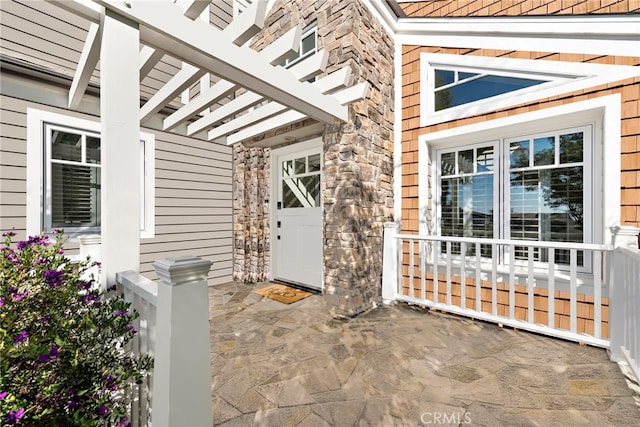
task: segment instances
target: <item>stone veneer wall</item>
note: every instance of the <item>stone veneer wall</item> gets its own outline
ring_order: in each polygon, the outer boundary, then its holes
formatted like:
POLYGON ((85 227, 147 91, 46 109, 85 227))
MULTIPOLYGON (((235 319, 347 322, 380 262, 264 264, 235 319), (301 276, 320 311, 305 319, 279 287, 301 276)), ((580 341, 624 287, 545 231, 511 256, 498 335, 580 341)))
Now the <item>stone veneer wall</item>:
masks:
MULTIPOLYGON (((371 85, 366 100, 351 105, 349 122, 327 126, 323 135, 324 161, 323 177, 324 285, 325 296, 335 315, 347 317, 354 316, 374 306, 380 295, 382 266, 382 224, 393 217, 393 130, 394 115, 393 62, 393 42, 382 27, 359 0, 333 0, 327 1, 303 0, 285 1, 279 0, 266 20, 265 28, 254 44, 259 50, 297 24, 305 28, 317 22, 318 32, 318 48, 329 51, 328 73, 348 65, 353 71, 350 85, 366 81, 371 85)), ((245 158, 246 149, 237 148, 234 152, 236 193, 234 197, 236 262, 234 272, 235 277, 253 278, 256 273, 241 270, 253 266, 254 253, 253 236, 261 232, 265 235, 268 218, 256 219, 252 218, 261 214, 250 209, 253 187, 240 188, 240 177, 244 177, 247 186, 248 165, 239 165, 245 158), (262 230, 249 227, 251 221, 266 225, 262 230)), ((269 246, 265 243, 262 248, 267 251, 269 246)))
POLYGON ((269 213, 265 208, 265 200, 269 199, 270 185, 270 148, 247 148, 240 144, 235 144, 233 151, 233 249, 234 253, 233 270, 233 277, 235 281, 252 283, 267 280, 269 276, 270 255, 269 250, 269 234, 270 230, 269 213))

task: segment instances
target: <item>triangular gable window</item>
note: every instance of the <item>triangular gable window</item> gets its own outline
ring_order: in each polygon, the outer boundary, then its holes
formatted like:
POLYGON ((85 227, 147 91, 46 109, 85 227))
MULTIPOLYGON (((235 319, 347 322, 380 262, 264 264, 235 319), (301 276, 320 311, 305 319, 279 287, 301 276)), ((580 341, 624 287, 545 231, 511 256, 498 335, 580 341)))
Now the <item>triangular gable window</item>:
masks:
POLYGON ((421 84, 420 100, 421 108, 420 125, 425 126, 494 111, 500 109, 607 83, 637 76, 640 72, 637 67, 584 63, 576 63, 542 60, 531 60, 423 53, 420 60, 421 84))
POLYGON ((435 69, 434 72, 435 79, 434 100, 435 111, 438 111, 458 106, 504 94, 548 82, 552 79, 533 79, 492 74, 471 73, 444 69, 435 69))

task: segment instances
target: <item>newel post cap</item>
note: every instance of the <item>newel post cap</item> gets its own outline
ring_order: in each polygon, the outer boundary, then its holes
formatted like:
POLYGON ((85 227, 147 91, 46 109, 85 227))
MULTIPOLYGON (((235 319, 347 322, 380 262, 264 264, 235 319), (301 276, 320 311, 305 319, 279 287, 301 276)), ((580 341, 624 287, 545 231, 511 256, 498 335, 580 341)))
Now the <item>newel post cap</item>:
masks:
POLYGON ((153 266, 161 281, 166 284, 174 286, 206 280, 209 270, 213 262, 197 257, 191 256, 184 256, 182 257, 174 257, 168 258, 154 262, 153 266))

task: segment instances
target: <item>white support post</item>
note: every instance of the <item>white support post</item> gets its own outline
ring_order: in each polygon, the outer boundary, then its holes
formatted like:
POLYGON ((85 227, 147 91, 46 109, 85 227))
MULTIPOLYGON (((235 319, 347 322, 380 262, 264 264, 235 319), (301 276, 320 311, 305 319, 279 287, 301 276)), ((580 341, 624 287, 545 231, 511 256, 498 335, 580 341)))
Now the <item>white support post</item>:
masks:
POLYGON ((167 258, 152 264, 159 277, 156 334, 154 369, 153 380, 153 397, 152 420, 154 426, 172 427, 185 426, 203 427, 213 425, 212 411, 210 341, 207 284, 207 275, 212 263, 197 257, 167 258))
POLYGON ((382 286, 382 299, 383 303, 388 305, 394 303, 398 287, 398 243, 396 237, 399 232, 399 225, 392 222, 384 223, 383 246, 383 263, 382 286))
POLYGON ((608 352, 611 360, 615 362, 619 362, 625 360, 622 349, 625 345, 625 319, 627 311, 627 304, 637 304, 637 301, 628 301, 621 283, 617 285, 616 280, 620 280, 623 276, 624 267, 622 257, 616 253, 616 248, 623 247, 638 249, 638 236, 640 229, 632 226, 615 226, 610 228, 612 235, 612 239, 613 253, 610 267, 609 282, 609 338, 610 344, 608 352), (618 274, 616 278, 616 271, 618 274))
POLYGON ((101 282, 103 288, 114 284, 116 272, 130 270, 138 272, 140 267, 140 209, 141 197, 138 185, 130 185, 140 181, 139 72, 139 26, 108 11, 102 17, 102 25, 103 33, 100 59, 101 71, 100 83, 101 87, 101 221, 103 274, 101 282))

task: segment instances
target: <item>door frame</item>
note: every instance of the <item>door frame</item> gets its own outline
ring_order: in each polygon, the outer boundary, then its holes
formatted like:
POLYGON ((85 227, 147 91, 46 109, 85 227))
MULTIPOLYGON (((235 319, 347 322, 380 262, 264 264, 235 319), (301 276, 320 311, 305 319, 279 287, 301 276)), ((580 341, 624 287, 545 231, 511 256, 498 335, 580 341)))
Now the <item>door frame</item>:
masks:
MULTIPOLYGON (((270 280, 274 280, 277 267, 278 254, 277 247, 277 207, 279 184, 279 166, 278 157, 295 153, 301 151, 320 148, 321 160, 321 171, 324 170, 324 158, 322 137, 318 137, 304 141, 299 142, 279 148, 272 149, 270 155, 270 193, 269 197, 270 241, 269 249, 270 255, 269 276, 270 280)), ((324 268, 321 278, 320 290, 324 290, 324 268)), ((323 212, 323 198, 321 192, 321 212, 323 212)), ((321 172, 321 186, 323 179, 323 173, 321 172)))

